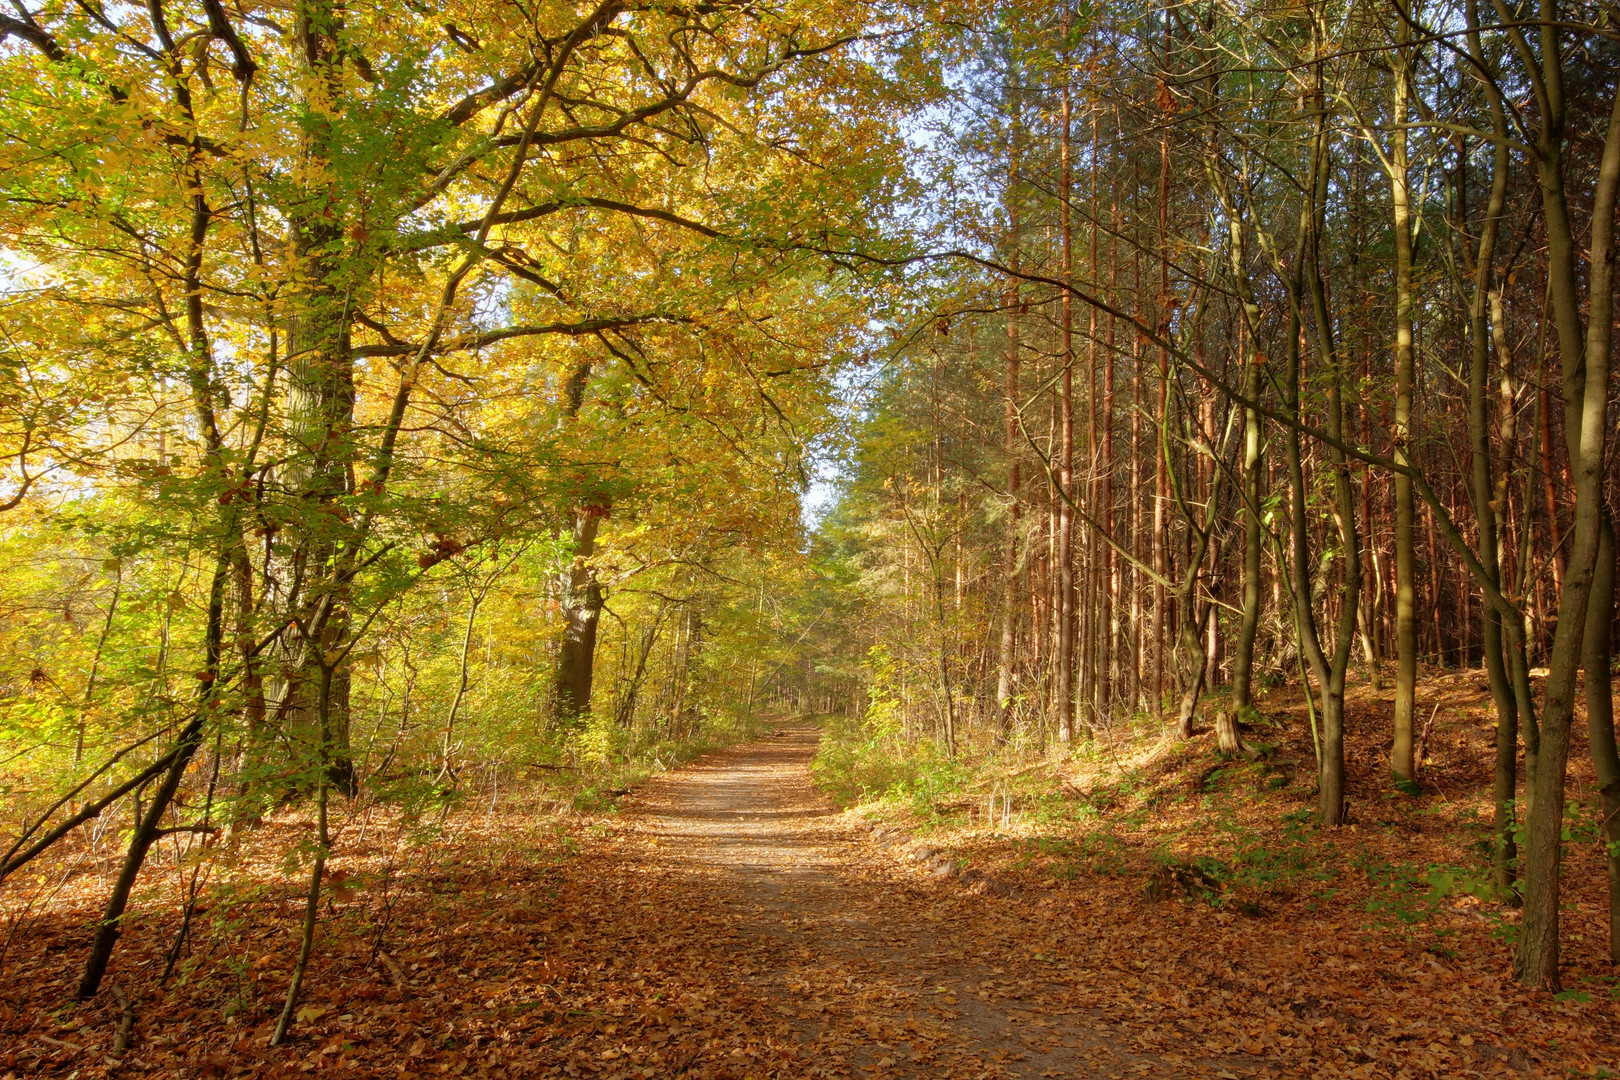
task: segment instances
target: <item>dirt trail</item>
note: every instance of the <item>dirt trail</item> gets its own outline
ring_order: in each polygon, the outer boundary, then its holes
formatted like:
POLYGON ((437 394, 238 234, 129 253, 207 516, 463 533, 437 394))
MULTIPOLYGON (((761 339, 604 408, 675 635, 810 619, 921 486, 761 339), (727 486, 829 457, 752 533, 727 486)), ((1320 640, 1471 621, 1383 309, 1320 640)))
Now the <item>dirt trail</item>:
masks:
POLYGON ((1415 1077, 1571 1075, 1564 1039, 1583 1037, 1600 1050, 1574 1064, 1612 1069, 1612 1008, 1529 995, 1506 983, 1499 950, 1482 929, 1445 938, 1474 961, 1443 961, 1415 939, 1393 943, 1366 932, 1361 911, 1319 910, 1314 892, 1254 919, 1199 901, 1145 903, 1146 842, 1125 834, 1064 881, 1038 836, 963 847, 995 863, 1020 895, 982 895, 905 857, 915 846, 832 809, 809 780, 817 730, 800 726, 712 756, 646 784, 615 813, 575 817, 523 800, 451 816, 432 844, 384 826, 345 834, 341 865, 365 886, 331 893, 292 1040, 268 1047, 295 947, 302 882, 279 857, 308 834, 293 816, 253 833, 193 928, 194 946, 167 985, 158 978, 180 927, 172 881, 154 884, 120 946, 115 973, 133 1011, 112 994, 66 1008, 101 897, 88 874, 70 902, 43 913, 13 943, 0 986, 0 1076, 237 1078, 449 1076, 613 1080, 830 1080, 834 1078, 1181 1077, 1415 1077), (132 1036, 124 1059, 111 1057, 119 1031, 132 1036))
POLYGON ((812 786, 808 766, 819 736, 813 727, 792 727, 765 741, 736 748, 655 781, 628 805, 622 853, 670 883, 693 904, 721 907, 735 935, 727 950, 745 981, 789 1017, 808 1060, 898 1077, 1173 1075, 1211 1075, 1233 1064, 1194 1062, 1177 1055, 1130 1053, 1098 1010, 1073 1007, 1072 989, 1085 974, 1065 969, 1045 955, 1015 954, 998 929, 1004 918, 1027 915, 1035 900, 967 896, 959 884, 916 869, 902 860, 903 849, 875 842, 867 829, 837 813, 812 786))

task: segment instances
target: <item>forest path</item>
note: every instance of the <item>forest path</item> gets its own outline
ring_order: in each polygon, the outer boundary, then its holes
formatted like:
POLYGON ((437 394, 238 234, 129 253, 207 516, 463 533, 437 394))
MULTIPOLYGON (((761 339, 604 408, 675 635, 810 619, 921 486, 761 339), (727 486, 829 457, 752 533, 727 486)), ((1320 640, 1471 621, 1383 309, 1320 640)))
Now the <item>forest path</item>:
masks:
POLYGON ((86 887, 15 934, 0 990, 0 1077, 135 1075, 192 1080, 241 1076, 286 1080, 316 1071, 339 1077, 460 1076, 507 1080, 831 1080, 835 1078, 1187 1077, 1402 1076, 1448 1080, 1455 1076, 1587 1075, 1615 1061, 1611 1003, 1600 999, 1579 1023, 1575 1004, 1521 991, 1509 984, 1494 939, 1455 916, 1445 936, 1381 942, 1366 930, 1361 908, 1320 911, 1315 891, 1249 919, 1201 901, 1144 902, 1152 849, 1135 837, 1104 832, 1088 852, 1053 830, 992 838, 950 832, 964 857, 999 867, 1023 892, 981 896, 931 862, 908 861, 916 846, 831 807, 810 782, 817 730, 793 725, 772 738, 722 751, 645 784, 614 812, 582 816, 524 789, 509 804, 479 803, 423 831, 412 821, 347 830, 292 1039, 268 1047, 296 949, 302 882, 283 867, 310 824, 291 813, 248 835, 192 929, 197 945, 167 987, 158 980, 182 921, 172 877, 157 879, 121 943, 114 971, 134 1012, 110 992, 83 1006, 63 1007, 87 948, 100 894, 86 887), (128 1057, 110 1065, 108 1053, 136 1016, 128 1057), (1426 950, 1423 941, 1444 941, 1460 961, 1426 950), (1594 1050, 1568 1054, 1563 1040, 1577 1035, 1594 1050), (362 885, 340 889, 343 870, 362 885))
POLYGON ((809 767, 820 733, 813 727, 794 725, 766 740, 730 749, 654 781, 630 800, 615 847, 621 857, 657 879, 660 894, 677 897, 696 916, 712 920, 702 967, 718 967, 750 988, 755 1003, 781 1019, 776 1032, 798 1043, 802 1061, 832 1076, 848 1070, 898 1077, 1213 1075, 1241 1064, 1199 1060, 1197 1051, 1175 1054, 1164 1032, 1120 1030, 1119 1018, 1070 1004, 1076 984, 1089 977, 1044 955, 1019 928, 1054 918, 1029 899, 970 896, 956 883, 919 871, 879 844, 861 824, 837 813, 811 782, 809 767))

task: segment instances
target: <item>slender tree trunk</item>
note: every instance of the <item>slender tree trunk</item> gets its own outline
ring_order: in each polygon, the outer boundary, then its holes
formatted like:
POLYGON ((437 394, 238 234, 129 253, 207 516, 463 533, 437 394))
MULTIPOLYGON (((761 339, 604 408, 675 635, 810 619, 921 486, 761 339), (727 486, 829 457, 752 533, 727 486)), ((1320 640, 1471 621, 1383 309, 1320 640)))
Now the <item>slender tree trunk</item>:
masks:
POLYGON ((1565 430, 1575 495, 1569 557, 1549 661, 1536 762, 1530 781, 1530 804, 1527 816, 1522 930, 1515 958, 1515 974, 1525 985, 1558 987, 1560 878, 1566 771, 1578 676, 1587 652, 1583 640, 1606 524, 1603 500, 1604 444, 1608 434, 1608 389, 1613 309, 1614 212, 1620 179, 1620 95, 1614 95, 1593 192, 1587 287, 1589 321, 1583 329, 1576 263, 1577 248, 1564 191, 1562 49, 1551 0, 1545 0, 1541 31, 1543 51, 1540 88, 1546 111, 1536 151, 1547 243, 1549 294, 1557 328, 1566 406, 1565 430))
POLYGON ((1021 343, 1019 323, 1021 296, 1018 274, 1021 268, 1021 239, 1017 183, 1019 152, 1017 119, 1015 115, 1010 143, 1006 198, 1008 213, 1009 273, 1006 294, 1006 331, 1004 433, 1007 458, 1007 512, 1003 559, 1004 568, 997 684, 998 742, 1004 742, 1011 732, 1014 708, 1020 608, 1021 470, 1021 440, 1019 428, 1021 343))
POLYGON ((1430 618, 1434 637, 1435 664, 1442 669, 1448 667, 1447 649, 1441 615, 1445 582, 1445 564, 1440 558, 1433 512, 1430 508, 1425 514, 1429 567, 1430 618))
MULTIPOLYGON (((1317 627, 1310 567, 1308 525, 1300 436, 1296 428, 1290 427, 1287 441, 1290 482, 1293 593, 1301 648, 1320 689, 1322 720, 1317 817, 1323 825, 1343 824, 1347 817, 1343 741, 1343 695, 1359 604, 1359 562, 1354 557, 1338 559, 1344 576, 1334 653, 1331 659, 1324 652, 1317 627)), ((1290 308, 1286 389, 1289 413, 1300 418, 1302 294, 1307 283, 1323 373, 1328 383, 1328 432, 1335 440, 1343 434, 1343 373, 1333 335, 1333 327, 1321 274, 1320 243, 1328 189, 1329 152, 1325 112, 1319 117, 1312 152, 1312 185, 1301 216, 1300 239, 1289 289, 1290 308)), ((1353 553, 1359 550, 1348 470, 1344 454, 1336 449, 1331 453, 1336 501, 1334 516, 1340 532, 1340 550, 1353 553)), ((1318 109, 1321 105, 1321 64, 1316 69, 1318 109)), ((1318 49, 1323 35, 1319 23, 1315 29, 1318 49)))
MULTIPOLYGON (((1132 360, 1132 385, 1130 423, 1130 488, 1131 542, 1134 559, 1130 572, 1130 623, 1132 636, 1129 668, 1130 702, 1133 713, 1145 708, 1147 695, 1144 688, 1146 667, 1144 652, 1147 646, 1143 614, 1143 574, 1138 564, 1147 554, 1142 541, 1146 517, 1142 479, 1142 444, 1141 431, 1143 407, 1142 341, 1140 333, 1133 335, 1132 360)), ((1136 278, 1139 296, 1140 276, 1138 271, 1136 278)))
POLYGON ((113 560, 120 563, 115 572, 115 585, 95 648, 76 727, 73 762, 76 767, 81 763, 84 755, 86 732, 89 708, 93 702, 101 659, 111 631, 122 589, 122 565, 120 560, 113 560))
MULTIPOLYGON (((1504 368, 1503 383, 1508 382, 1505 315, 1500 287, 1495 284, 1495 249, 1506 202, 1509 160, 1505 109, 1493 83, 1482 84, 1491 110, 1495 142, 1489 192, 1474 268, 1473 292, 1470 315, 1469 422, 1474 510, 1478 533, 1478 556, 1488 578, 1499 589, 1502 581, 1497 510, 1506 500, 1506 468, 1500 481, 1493 477, 1488 414, 1489 359, 1493 342, 1504 368)), ((1500 611, 1488 602, 1482 606, 1481 650, 1497 718, 1493 795, 1495 805, 1493 855, 1493 877, 1502 896, 1512 896, 1513 865, 1517 855, 1515 837, 1516 825, 1518 710, 1505 659, 1500 611)), ((1469 53, 1483 63, 1483 49, 1478 34, 1477 5, 1471 0, 1466 6, 1469 53)), ((1501 414, 1503 447, 1513 447, 1513 411, 1510 391, 1501 414)), ((1461 169, 1467 169, 1467 154, 1459 153, 1461 169)))
POLYGON ((194 713, 179 735, 171 762, 138 821, 118 876, 104 908, 75 996, 82 1000, 93 997, 99 988, 118 939, 130 895, 152 845, 162 836, 162 820, 173 803, 180 784, 200 744, 215 699, 223 640, 223 605, 229 558, 222 556, 217 559, 211 586, 204 645, 206 667, 199 678, 198 696, 194 713))
POLYGON ((1620 754, 1617 750, 1613 699, 1611 622, 1614 610, 1616 545, 1612 520, 1605 514, 1596 561, 1585 629, 1583 662, 1589 741, 1600 798, 1600 810, 1603 816, 1609 898, 1609 949, 1611 964, 1620 964, 1620 754))
POLYGON ((1552 563, 1555 590, 1562 592, 1567 556, 1559 520, 1553 449, 1551 402, 1547 387, 1545 349, 1541 350, 1537 379, 1537 429, 1543 509, 1548 529, 1548 544, 1553 554, 1552 563))
MULTIPOLYGON (((1252 692, 1255 643, 1260 622, 1263 529, 1261 520, 1262 434, 1258 410, 1244 407, 1243 500, 1244 545, 1243 552, 1242 609, 1238 638, 1233 657, 1231 699, 1235 720, 1242 720, 1253 709, 1252 692)), ((1243 391, 1248 401, 1258 401, 1262 387, 1257 338, 1261 311, 1250 288, 1243 223, 1235 208, 1229 210, 1231 263, 1244 313, 1238 329, 1239 349, 1243 364, 1243 391)))
POLYGON ((1159 282, 1156 327, 1160 340, 1158 362, 1157 443, 1155 457, 1155 476, 1152 524, 1152 566, 1157 575, 1152 587, 1151 673, 1152 711, 1155 718, 1163 715, 1168 594, 1164 582, 1170 572, 1167 527, 1171 487, 1167 417, 1170 409, 1170 358, 1167 343, 1171 335, 1173 314, 1169 278, 1169 247, 1168 212, 1171 175, 1169 137, 1175 100, 1168 86, 1172 25, 1168 6, 1160 12, 1162 27, 1159 102, 1162 114, 1159 131, 1160 165, 1157 206, 1159 282))
MULTIPOLYGON (((661 605, 647 629, 642 633, 634 667, 618 711, 617 722, 620 727, 629 728, 633 725, 639 692, 645 677, 647 667, 667 607, 661 605)), ((751 719, 757 673, 757 655, 750 660, 748 684, 745 699, 744 715, 751 719)))
MULTIPOLYGON (((330 843, 328 819, 329 786, 325 780, 326 772, 323 767, 317 791, 317 844, 311 871, 298 954, 291 974, 284 1005, 270 1039, 270 1046, 280 1046, 296 1017, 296 1007, 312 950, 319 919, 319 900, 330 843)), ((332 670, 330 666, 323 669, 318 694, 317 707, 323 732, 332 697, 332 670)), ((321 737, 317 753, 324 759, 328 741, 321 737)))
MULTIPOLYGON (((1382 664, 1385 636, 1382 631, 1383 607, 1383 583, 1379 560, 1379 542, 1373 530, 1373 509, 1374 503, 1373 470, 1365 465, 1361 471, 1361 519, 1360 534, 1363 541, 1362 565, 1364 606, 1361 622, 1364 660, 1373 690, 1383 690, 1382 664)), ((1363 223, 1366 215, 1357 215, 1353 238, 1353 279, 1358 299, 1366 295, 1360 257, 1365 245, 1363 223)), ((1352 161, 1352 188, 1358 200, 1365 201, 1368 180, 1362 157, 1358 154, 1352 161)), ((1363 444, 1370 448, 1374 446, 1375 428, 1370 409, 1364 406, 1360 410, 1360 431, 1363 444)), ((1372 381, 1372 350, 1362 348, 1360 373, 1364 385, 1370 386, 1372 381)))
POLYGON ((487 590, 475 588, 471 594, 463 638, 459 653, 457 685, 447 712, 441 746, 440 778, 450 771, 450 757, 456 723, 469 683, 469 660, 478 610, 487 590))
MULTIPOLYGON (((197 675, 197 694, 193 715, 181 730, 169 756, 169 764, 143 814, 139 814, 126 855, 100 919, 75 996, 87 1000, 98 991, 119 936, 128 901, 148 853, 161 834, 162 819, 173 804, 183 778, 199 746, 218 699, 224 636, 224 610, 226 585, 234 551, 242 536, 236 503, 220 499, 218 547, 211 578, 203 634, 203 668, 197 675)), ((199 181, 193 173, 191 240, 184 264, 186 342, 184 356, 197 434, 203 443, 202 478, 223 487, 231 478, 216 412, 216 375, 202 298, 203 247, 213 218, 199 181)), ((13 860, 7 870, 14 870, 18 863, 13 860)), ((201 151, 193 144, 192 155, 201 151)))
MULTIPOLYGON (((1395 250, 1395 407, 1393 436, 1395 461, 1408 467, 1412 463, 1414 367, 1413 317, 1413 248, 1409 183, 1408 139, 1406 126, 1409 89, 1406 46, 1411 30, 1402 20, 1396 49, 1391 55, 1394 73, 1390 170, 1395 250)), ((1410 781, 1415 777, 1414 726, 1417 655, 1415 601, 1415 500, 1412 480, 1406 473, 1397 473, 1394 482, 1395 506, 1396 671, 1391 770, 1396 777, 1410 781)))
POLYGON ((957 704, 951 683, 949 656, 949 637, 946 630, 943 580, 938 565, 940 555, 936 551, 935 560, 934 584, 936 624, 938 628, 937 669, 941 704, 942 740, 947 760, 954 760, 956 755, 957 727, 957 704))
MULTIPOLYGON (((680 737, 699 732, 702 721, 700 693, 693 692, 701 689, 697 675, 697 668, 704 651, 704 626, 701 608, 696 603, 686 606, 686 631, 680 676, 683 681, 681 722, 680 737)), ((805 657, 807 694, 811 686, 813 670, 808 652, 805 657)))
MULTIPOLYGON (((1118 627, 1121 585, 1117 553, 1111 543, 1103 548, 1104 585, 1101 600, 1102 643, 1100 647, 1097 715, 1106 722, 1112 711, 1118 683, 1118 627)), ((1109 314, 1103 374, 1101 475, 1100 508, 1103 527, 1109 537, 1115 536, 1114 447, 1114 397, 1116 390, 1116 319, 1109 314)), ((1109 242, 1109 286, 1112 294, 1117 286, 1117 240, 1111 235, 1109 242)), ((1111 218, 1118 227, 1117 203, 1112 209, 1111 218)))
POLYGON ((1060 182, 1059 192, 1061 272, 1065 285, 1060 302, 1060 423, 1059 489, 1056 549, 1057 579, 1053 694, 1057 711, 1057 740, 1067 744, 1074 736, 1076 596, 1072 500, 1074 496, 1073 297, 1069 285, 1072 275, 1072 180, 1071 85, 1066 73, 1060 107, 1060 182))
MULTIPOLYGON (((1348 817, 1344 788, 1344 693, 1359 611, 1360 563, 1354 554, 1359 551, 1354 503, 1347 459, 1343 451, 1334 446, 1329 449, 1336 503, 1334 517, 1339 529, 1339 547, 1347 556, 1337 560, 1343 575, 1334 647, 1322 693, 1324 778, 1319 797, 1318 817, 1326 823, 1340 823, 1348 817)), ((1343 402, 1347 375, 1336 345, 1333 320, 1328 307, 1326 286, 1322 277, 1320 246, 1323 237, 1328 193, 1328 149, 1324 130, 1318 139, 1315 201, 1316 219, 1310 231, 1310 292, 1319 351, 1328 385, 1328 435, 1341 442, 1345 431, 1343 402)))

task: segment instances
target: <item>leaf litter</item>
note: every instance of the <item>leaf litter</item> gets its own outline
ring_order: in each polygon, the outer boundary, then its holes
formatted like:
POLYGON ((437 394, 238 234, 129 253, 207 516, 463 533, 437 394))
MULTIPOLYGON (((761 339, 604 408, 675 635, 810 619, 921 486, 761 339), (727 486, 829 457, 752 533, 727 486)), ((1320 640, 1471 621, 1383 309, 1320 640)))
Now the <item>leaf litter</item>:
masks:
MULTIPOLYGON (((1443 948, 1365 910, 1374 872, 1322 886, 1256 890, 1265 915, 1246 918, 1227 897, 1146 898, 1142 873, 1190 838, 1160 823, 1171 840, 1145 851, 1153 823, 1135 816, 1136 837, 1092 848, 1092 859, 1009 832, 933 823, 924 846, 900 829, 834 810, 809 783, 815 730, 789 727, 776 738, 722 752, 645 785, 612 814, 565 817, 514 797, 490 812, 457 811, 435 828, 369 811, 339 832, 315 953, 290 1043, 267 1046, 293 960, 303 875, 286 857, 308 833, 300 817, 277 818, 215 850, 171 979, 159 982, 181 922, 185 865, 146 886, 121 942, 107 992, 83 1006, 70 1000, 104 878, 84 872, 27 911, 23 889, 6 899, 11 936, 0 986, 0 1076, 425 1076, 638 1078, 1137 1076, 1600 1076, 1620 1062, 1620 1027, 1613 998, 1603 993, 1532 994, 1511 983, 1494 925, 1469 904, 1444 904, 1422 923, 1422 935, 1445 932, 1443 948), (938 875, 941 857, 971 873, 938 875)), ((1285 826, 1236 846, 1301 843, 1285 826)))

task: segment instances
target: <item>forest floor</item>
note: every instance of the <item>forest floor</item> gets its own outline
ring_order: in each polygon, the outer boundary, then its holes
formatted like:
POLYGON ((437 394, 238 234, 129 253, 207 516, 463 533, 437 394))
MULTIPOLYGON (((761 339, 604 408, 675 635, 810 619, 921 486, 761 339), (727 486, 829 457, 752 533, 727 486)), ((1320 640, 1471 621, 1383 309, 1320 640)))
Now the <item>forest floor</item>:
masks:
MULTIPOLYGON (((332 889, 297 1024, 287 1046, 267 1046, 291 967, 303 883, 289 853, 308 832, 301 817, 273 820, 210 869, 172 977, 159 985, 189 880, 182 862, 149 889, 120 946, 106 991, 85 1006, 70 1001, 101 879, 82 874, 35 912, 13 918, 0 973, 0 1076, 582 1076, 613 1080, 647 1077, 965 1077, 1600 1076, 1620 1070, 1620 1015, 1603 977, 1572 971, 1562 998, 1524 992, 1509 981, 1499 926, 1476 899, 1405 881, 1379 842, 1411 844, 1420 831, 1374 830, 1305 837, 1296 814, 1263 836, 1198 802, 1220 827, 1153 841, 1141 793, 1249 783, 1241 766, 1215 776, 1205 752, 1111 772, 1112 782, 1068 799, 1103 816, 1083 822, 1037 821, 1038 803, 1018 808, 1023 825, 898 813, 837 811, 810 782, 818 728, 785 723, 774 737, 725 750, 643 785, 614 812, 585 817, 540 811, 518 800, 456 811, 435 828, 370 812, 340 822, 332 889), (1188 860, 1221 878, 1207 895, 1164 873, 1165 857, 1223 840, 1225 862, 1188 860), (1356 868, 1355 875, 1306 874, 1304 850, 1356 868), (123 1028, 127 1052, 111 1056, 123 1028)), ((1294 805, 1271 791, 1242 803, 1264 816, 1294 805)), ((1583 938, 1572 949, 1581 964, 1596 946, 1583 938)))
MULTIPOLYGON (((1245 737, 1265 753, 1257 761, 1220 757, 1207 728, 1189 743, 1149 722, 1094 733, 1058 762, 979 761, 950 789, 927 798, 881 798, 859 808, 886 843, 906 838, 905 852, 926 854, 925 868, 958 867, 1020 885, 1025 900, 994 916, 1010 952, 1033 951, 1068 980, 1069 989, 1051 1000, 1109 1019, 1119 1047, 1152 1053, 1192 1074, 1362 1076, 1620 1076, 1620 974, 1608 962, 1607 895, 1597 793, 1581 719, 1570 760, 1562 909, 1563 991, 1527 993, 1508 971, 1519 911, 1494 894, 1489 867, 1494 716, 1483 671, 1426 669, 1420 680, 1420 796, 1394 791, 1387 769, 1393 690, 1358 679, 1347 692, 1346 749, 1350 825, 1326 830, 1315 827, 1311 724, 1297 683, 1273 686, 1257 700, 1263 719, 1245 737)), ((977 928, 987 917, 974 912, 964 922, 977 928)))

